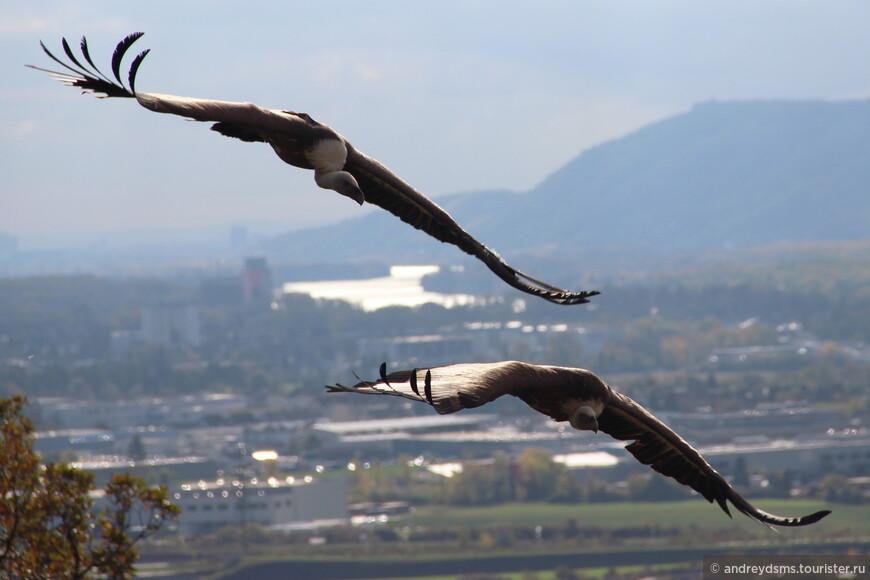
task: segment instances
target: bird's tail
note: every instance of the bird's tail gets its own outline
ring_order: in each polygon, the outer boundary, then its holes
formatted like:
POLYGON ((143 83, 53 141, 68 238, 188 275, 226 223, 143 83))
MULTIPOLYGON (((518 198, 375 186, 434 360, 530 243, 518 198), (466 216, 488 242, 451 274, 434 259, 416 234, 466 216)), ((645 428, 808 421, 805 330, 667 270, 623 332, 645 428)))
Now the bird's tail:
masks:
POLYGON ((100 98, 113 97, 135 98, 135 77, 142 62, 150 50, 146 49, 138 54, 132 62, 128 74, 128 89, 121 77, 120 69, 123 58, 133 43, 145 33, 137 32, 126 36, 116 47, 112 56, 111 66, 115 81, 112 80, 95 65, 90 55, 86 38, 82 37, 80 45, 82 56, 86 64, 82 64, 75 55, 66 39, 62 38, 62 47, 70 62, 65 62, 48 50, 44 43, 40 42, 43 51, 53 60, 68 71, 55 71, 31 65, 25 66, 48 73, 62 82, 70 86, 79 87, 84 91, 93 93, 100 98))

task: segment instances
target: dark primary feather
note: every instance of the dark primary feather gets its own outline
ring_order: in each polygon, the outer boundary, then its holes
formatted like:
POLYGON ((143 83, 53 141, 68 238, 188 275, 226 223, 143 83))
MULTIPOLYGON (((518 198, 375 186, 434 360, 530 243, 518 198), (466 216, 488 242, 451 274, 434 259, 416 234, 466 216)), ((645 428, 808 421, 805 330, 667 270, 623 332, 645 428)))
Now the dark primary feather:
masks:
POLYGON ((144 59, 149 53, 151 49, 145 49, 138 54, 134 59, 131 65, 128 75, 128 80, 131 92, 135 93, 135 79, 139 69, 144 59))
POLYGON ((116 47, 113 53, 111 63, 113 73, 119 84, 124 85, 120 75, 120 68, 122 60, 130 46, 143 36, 144 32, 135 32, 124 38, 116 47))
POLYGON ((94 63, 90 55, 87 42, 86 37, 83 36, 80 42, 80 48, 83 55, 85 59, 94 71, 96 71, 101 77, 106 78, 94 63))
POLYGON ((500 363, 464 364, 400 371, 387 374, 385 363, 379 369, 380 380, 373 382, 363 381, 351 387, 339 384, 327 386, 329 392, 351 392, 399 396, 427 403, 443 414, 480 406, 507 394, 518 397, 533 408, 559 421, 567 421, 572 408, 596 403, 605 405, 598 418, 599 430, 618 440, 631 441, 625 448, 641 463, 649 466, 655 471, 695 490, 710 502, 716 502, 727 515, 731 516, 729 502, 740 512, 763 523, 780 526, 805 526, 819 521, 830 513, 827 509, 799 518, 780 517, 757 509, 748 502, 690 445, 666 425, 629 397, 614 391, 593 373, 582 369, 533 365, 514 361, 500 363), (422 396, 417 383, 422 375, 425 386, 422 396))
POLYGON ((62 38, 62 46, 68 58, 80 69, 84 68, 78 61, 70 48, 66 38, 62 38))
MULTIPOLYGON (((71 67, 59 59, 51 53, 42 41, 40 41, 40 45, 43 51, 53 60, 65 68, 66 68, 74 73, 80 74, 80 71, 71 67)), ((54 74, 68 74, 60 72, 54 74)), ((37 68, 30 65, 25 65, 33 68, 37 68)), ((48 72, 55 72, 53 71, 45 71, 48 72)), ((37 69, 40 70, 46 70, 44 69, 37 69)), ((63 40, 65 44, 65 39, 63 39, 63 40)))
POLYGON ((123 41, 116 46, 112 59, 112 70, 118 82, 112 81, 102 73, 92 60, 85 36, 81 40, 80 46, 83 57, 89 66, 83 65, 76 57, 66 39, 62 38, 62 48, 74 66, 69 65, 57 57, 40 41, 41 48, 50 58, 70 72, 56 71, 30 65, 28 67, 48 73, 68 85, 78 87, 87 92, 93 92, 99 97, 113 97, 134 98, 135 76, 149 50, 145 50, 135 57, 130 69, 128 77, 130 88, 125 87, 120 76, 120 68, 123 57, 132 44, 141 37, 144 33, 138 32, 127 36, 123 41))
POLYGON ((135 97, 141 105, 153 111, 180 115, 197 120, 214 122, 212 129, 226 136, 249 142, 267 142, 273 146, 286 163, 308 169, 314 168, 306 157, 308 149, 325 139, 339 139, 348 149, 348 158, 343 169, 355 177, 367 201, 392 213, 403 221, 442 242, 453 244, 466 253, 480 260, 497 276, 514 288, 558 304, 568 305, 585 303, 599 292, 571 292, 538 280, 510 266, 495 252, 472 237, 442 208, 399 178, 383 165, 356 150, 342 137, 325 125, 316 122, 304 113, 267 110, 248 103, 235 103, 144 93, 136 94, 136 76, 149 50, 144 50, 133 58, 127 76, 128 88, 122 79, 121 70, 124 59, 135 42, 144 35, 141 31, 126 36, 115 48, 111 58, 111 70, 115 80, 111 80, 96 67, 91 56, 86 39, 82 38, 80 48, 85 64, 75 54, 66 39, 62 39, 62 47, 69 64, 58 58, 41 42, 42 48, 49 57, 69 72, 61 72, 32 67, 49 73, 65 83, 95 94, 99 97, 135 97), (305 121, 295 124, 290 120, 305 121))

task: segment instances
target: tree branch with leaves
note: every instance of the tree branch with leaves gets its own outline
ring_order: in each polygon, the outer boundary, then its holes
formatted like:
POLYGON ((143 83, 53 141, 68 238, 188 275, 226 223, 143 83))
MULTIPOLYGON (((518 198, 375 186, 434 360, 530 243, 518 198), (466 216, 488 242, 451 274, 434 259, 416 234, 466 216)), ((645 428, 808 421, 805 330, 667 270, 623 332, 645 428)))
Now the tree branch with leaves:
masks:
POLYGON ((135 545, 177 519, 180 509, 169 501, 165 487, 149 487, 143 480, 124 474, 114 476, 104 489, 95 488, 93 475, 64 464, 42 464, 34 448, 34 424, 23 414, 27 399, 17 396, 10 399, 0 399, 0 533, 0 578, 24 580, 49 578, 84 580, 100 576, 115 580, 125 580, 134 576, 134 566, 138 556, 135 545), (98 510, 95 498, 101 496, 104 507, 98 510))

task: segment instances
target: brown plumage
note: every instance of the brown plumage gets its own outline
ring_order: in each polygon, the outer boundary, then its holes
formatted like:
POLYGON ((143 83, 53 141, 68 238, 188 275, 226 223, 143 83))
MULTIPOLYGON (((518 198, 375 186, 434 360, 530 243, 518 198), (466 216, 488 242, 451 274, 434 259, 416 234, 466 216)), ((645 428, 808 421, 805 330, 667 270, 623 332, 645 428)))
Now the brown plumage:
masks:
POLYGON ((730 516, 728 501, 740 512, 763 523, 780 526, 801 526, 815 523, 831 512, 823 511, 796 518, 777 516, 757 509, 747 501, 690 445, 666 425, 629 397, 614 390, 592 372, 584 369, 537 365, 513 361, 495 363, 463 364, 400 371, 386 374, 385 364, 380 367, 380 379, 373 382, 364 381, 350 387, 339 384, 326 387, 331 392, 349 392, 399 396, 430 404, 438 413, 445 414, 483 405, 505 395, 516 396, 537 411, 559 421, 567 421, 576 429, 601 431, 618 440, 632 441, 626 448, 637 460, 664 475, 692 488, 710 502, 714 501, 730 516))
POLYGON ((104 97, 134 98, 144 107, 152 111, 177 115, 200 121, 213 122, 212 129, 224 135, 248 142, 267 142, 282 160, 293 166, 314 170, 317 186, 331 189, 360 203, 367 202, 380 206, 405 222, 442 242, 452 244, 483 262, 496 275, 514 288, 559 304, 578 304, 587 302, 597 291, 570 292, 537 280, 510 266, 500 257, 461 228, 446 211, 395 175, 382 164, 358 151, 340 134, 306 114, 283 110, 265 109, 252 104, 137 92, 135 88, 136 74, 149 50, 142 51, 131 62, 127 88, 121 78, 120 69, 124 55, 143 33, 133 33, 117 44, 111 63, 114 80, 103 74, 93 63, 86 40, 81 40, 81 51, 85 64, 81 63, 64 38, 61 45, 69 61, 65 62, 53 54, 42 44, 45 53, 69 72, 30 67, 50 73, 67 84, 104 97))

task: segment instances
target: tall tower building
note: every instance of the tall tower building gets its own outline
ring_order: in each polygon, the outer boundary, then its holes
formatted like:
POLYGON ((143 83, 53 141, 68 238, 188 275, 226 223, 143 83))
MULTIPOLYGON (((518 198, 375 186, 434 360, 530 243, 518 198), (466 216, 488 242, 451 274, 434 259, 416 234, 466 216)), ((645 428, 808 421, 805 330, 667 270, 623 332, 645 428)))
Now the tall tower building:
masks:
POLYGON ((246 303, 254 303, 258 302, 267 303, 271 302, 273 290, 273 280, 271 271, 267 265, 266 258, 262 257, 252 257, 245 260, 245 266, 242 275, 243 296, 246 303))

